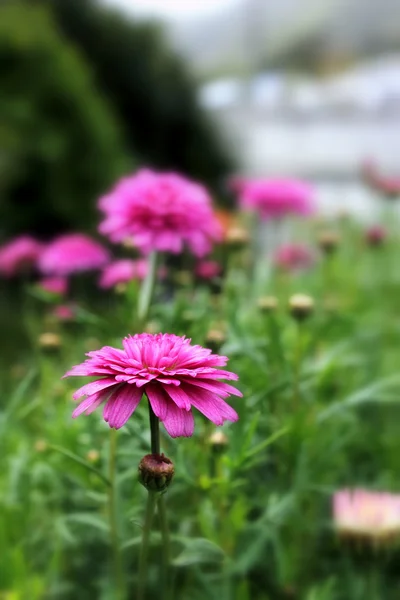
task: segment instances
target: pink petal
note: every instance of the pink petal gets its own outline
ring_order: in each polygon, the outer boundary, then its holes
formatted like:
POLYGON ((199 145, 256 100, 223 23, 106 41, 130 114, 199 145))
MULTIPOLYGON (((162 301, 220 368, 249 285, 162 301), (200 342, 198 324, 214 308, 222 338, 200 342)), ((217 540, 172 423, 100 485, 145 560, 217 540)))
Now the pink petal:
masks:
POLYGON ((162 387, 156 384, 150 384, 146 386, 145 391, 147 395, 150 402, 152 408, 156 416, 162 421, 164 420, 167 414, 169 401, 167 396, 162 387))
POLYGON ((226 419, 227 420, 234 422, 238 420, 238 416, 235 410, 223 400, 217 396, 203 389, 193 387, 189 385, 185 385, 185 390, 190 398, 191 404, 196 408, 216 425, 222 425, 226 419))
POLYGON ((167 431, 171 437, 188 437, 192 436, 194 429, 194 421, 192 412, 190 411, 183 410, 177 407, 171 400, 168 404, 168 410, 166 416, 162 421, 167 431))
POLYGON ((96 393, 102 390, 117 384, 115 378, 106 378, 104 379, 100 379, 85 385, 77 390, 73 395, 73 399, 77 399, 85 395, 91 395, 96 393))
POLYGON ((174 385, 162 385, 164 390, 178 407, 178 408, 183 409, 187 411, 190 410, 191 406, 190 399, 181 386, 177 387, 174 385))
POLYGON ((108 422, 111 428, 119 429, 126 423, 135 410, 139 403, 142 396, 142 391, 135 386, 128 385, 124 385, 115 391, 109 399, 105 407, 103 414, 105 421, 108 422))
POLYGON ((225 396, 234 395, 239 397, 243 397, 243 394, 236 388, 228 384, 221 382, 216 382, 214 383, 202 380, 196 378, 191 380, 185 379, 184 382, 192 386, 197 386, 201 388, 205 389, 216 394, 220 396, 225 396))
POLYGON ((72 419, 77 417, 85 411, 87 415, 91 413, 104 401, 106 397, 106 393, 99 392, 89 396, 78 405, 75 409, 72 414, 72 419))

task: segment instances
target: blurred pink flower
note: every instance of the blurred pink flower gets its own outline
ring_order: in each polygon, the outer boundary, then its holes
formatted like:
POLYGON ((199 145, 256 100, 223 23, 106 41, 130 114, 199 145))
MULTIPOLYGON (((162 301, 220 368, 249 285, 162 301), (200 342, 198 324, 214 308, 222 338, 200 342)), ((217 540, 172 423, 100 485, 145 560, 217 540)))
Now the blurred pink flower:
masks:
POLYGON ((65 277, 46 277, 39 280, 38 284, 42 289, 48 292, 62 296, 66 294, 68 290, 68 279, 65 277))
POLYGON ((213 242, 219 241, 222 234, 220 226, 213 212, 211 198, 204 187, 174 173, 158 173, 144 168, 135 175, 121 179, 111 192, 100 199, 99 208, 105 215, 105 219, 100 225, 100 232, 109 237, 112 242, 120 242, 130 239, 136 247, 147 254, 154 250, 175 253, 181 253, 185 243, 194 255, 201 257, 211 251, 213 242))
POLYGON ((299 244, 289 244, 279 247, 276 251, 274 257, 274 264, 280 269, 288 271, 297 271, 309 268, 315 263, 315 257, 312 251, 306 246, 299 244))
POLYGON ((266 220, 275 219, 281 219, 292 214, 302 216, 307 216, 315 213, 315 208, 313 200, 314 190, 310 184, 301 181, 288 179, 283 180, 265 179, 248 180, 247 184, 242 185, 240 192, 240 203, 243 208, 252 209, 257 211, 262 219, 266 220))
POLYGON ((128 283, 130 281, 134 279, 142 280, 146 277, 148 270, 148 264, 147 260, 143 259, 134 260, 130 259, 121 259, 111 263, 105 267, 101 275, 99 282, 99 287, 106 289, 114 287, 120 284, 128 283))
POLYGON ((27 268, 34 266, 43 250, 44 245, 28 235, 24 235, 13 239, 0 247, 0 274, 10 277, 18 274, 27 268))
POLYGON ((389 199, 395 199, 400 196, 400 177, 392 177, 383 175, 379 170, 375 162, 371 159, 367 159, 361 166, 361 172, 364 180, 370 188, 389 199))
POLYGON ((373 246, 378 246, 382 244, 385 240, 387 236, 387 232, 385 228, 379 225, 376 225, 371 227, 366 231, 365 235, 367 243, 373 246))
POLYGON ((75 307, 73 305, 63 304, 65 305, 60 305, 55 307, 52 313, 58 320, 63 321, 71 321, 75 319, 76 313, 75 307))
POLYGON ((195 268, 195 273, 199 278, 206 279, 212 279, 218 277, 221 273, 221 265, 217 261, 209 260, 205 260, 198 263, 195 268))
POLYGON ((375 541, 396 534, 400 534, 400 495, 383 492, 376 492, 359 489, 352 490, 345 489, 335 492, 333 498, 333 515, 336 528, 341 535, 369 537, 375 541))
POLYGON ((217 380, 222 379, 235 380, 239 378, 234 373, 216 368, 227 364, 227 357, 212 354, 211 350, 189 344, 191 340, 171 334, 151 334, 143 333, 123 338, 123 350, 107 346, 95 351, 88 353, 89 359, 68 371, 64 376, 84 376, 97 377, 96 381, 86 384, 74 393, 74 400, 87 396, 72 413, 74 418, 83 413, 89 414, 105 402, 103 417, 110 427, 117 429, 123 426, 133 413, 145 392, 155 414, 163 423, 167 431, 172 437, 191 436, 194 429, 194 422, 191 408, 195 408, 201 412, 216 425, 221 425, 226 421, 236 421, 239 415, 223 400, 230 395, 243 396, 235 387, 217 380))
POLYGON ((49 275, 66 276, 74 273, 98 269, 104 266, 109 260, 109 253, 100 243, 83 234, 78 233, 62 235, 57 238, 46 247, 39 260, 39 267, 42 272, 49 275))

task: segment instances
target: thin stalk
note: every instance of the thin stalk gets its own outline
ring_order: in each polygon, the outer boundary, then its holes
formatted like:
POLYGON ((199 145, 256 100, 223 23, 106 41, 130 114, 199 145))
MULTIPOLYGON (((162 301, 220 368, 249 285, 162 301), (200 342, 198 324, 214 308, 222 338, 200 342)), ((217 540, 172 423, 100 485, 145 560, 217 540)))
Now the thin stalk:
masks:
POLYGON ((293 384, 293 388, 294 404, 293 409, 296 410, 298 409, 300 401, 300 377, 302 360, 303 356, 302 331, 302 325, 301 321, 297 321, 296 326, 296 333, 294 365, 293 384))
POLYGON ((116 462, 117 440, 117 433, 115 429, 110 429, 110 435, 109 458, 109 475, 108 480, 110 484, 108 487, 108 511, 110 535, 112 559, 114 572, 115 596, 117 600, 123 600, 125 596, 124 592, 123 573, 119 543, 117 520, 116 501, 116 462))
POLYGON ((157 267, 157 252, 151 252, 149 260, 149 270, 139 292, 138 307, 138 317, 139 327, 143 327, 147 320, 155 286, 157 267))
POLYGON ((160 454, 160 446, 159 423, 159 419, 155 414, 151 406, 149 401, 149 418, 150 422, 151 440, 151 454, 160 454))
POLYGON ((144 600, 147 580, 147 564, 150 536, 154 515, 155 507, 156 505, 157 493, 149 491, 148 493, 146 505, 145 519, 143 529, 142 540, 139 559, 138 578, 137 600, 144 600))
POLYGON ((168 526, 165 495, 161 494, 158 499, 157 505, 160 522, 161 539, 162 549, 162 565, 161 588, 163 592, 165 600, 169 600, 171 591, 170 580, 170 565, 171 559, 169 530, 168 526))

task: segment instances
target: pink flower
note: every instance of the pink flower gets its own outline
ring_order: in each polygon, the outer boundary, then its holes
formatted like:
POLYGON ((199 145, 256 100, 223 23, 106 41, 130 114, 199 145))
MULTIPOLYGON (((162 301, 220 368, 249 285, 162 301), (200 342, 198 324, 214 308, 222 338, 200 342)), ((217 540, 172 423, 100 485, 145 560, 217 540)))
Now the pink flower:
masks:
POLYGON ((105 214, 105 219, 100 225, 100 232, 109 237, 112 242, 119 242, 129 239, 146 254, 154 250, 175 253, 181 253, 185 243, 196 256, 202 256, 210 252, 213 243, 220 239, 221 233, 219 224, 213 212, 211 198, 204 187, 174 173, 159 173, 146 169, 139 171, 136 175, 124 178, 117 183, 113 190, 99 201, 99 207, 105 214))
POLYGON ((235 380, 239 378, 234 373, 216 368, 227 364, 227 357, 214 354, 198 345, 191 345, 189 339, 171 334, 151 334, 143 333, 123 338, 123 350, 107 346, 95 351, 88 353, 89 359, 68 371, 64 376, 86 376, 97 377, 96 381, 86 384, 73 394, 74 399, 87 398, 72 412, 74 418, 82 413, 89 414, 104 402, 103 418, 111 427, 117 429, 123 426, 133 413, 145 392, 155 414, 163 423, 168 433, 173 437, 193 435, 194 421, 191 407, 195 408, 217 425, 222 425, 226 420, 236 421, 239 415, 223 400, 230 395, 243 396, 235 387, 217 380, 222 379, 235 380))
POLYGON ((302 216, 308 216, 314 212, 314 206, 313 199, 314 191, 311 185, 302 181, 292 180, 283 180, 262 179, 258 180, 249 180, 246 185, 243 185, 240 193, 240 202, 242 207, 256 210, 264 220, 276 219, 280 219, 291 214, 302 216))
POLYGON ((73 305, 63 304, 65 305, 60 305, 55 307, 52 314, 59 320, 62 321, 71 321, 75 319, 76 315, 76 311, 74 306, 73 305))
POLYGON ((7 276, 15 276, 27 267, 31 267, 35 265, 44 247, 42 244, 30 236, 24 235, 11 240, 0 248, 0 274, 7 276))
POLYGON ((97 269, 102 267, 109 261, 109 255, 107 250, 100 244, 84 234, 75 233, 61 236, 57 238, 46 247, 39 260, 39 267, 42 273, 60 276, 64 276, 79 272, 87 271, 97 269))
POLYGON ((142 280, 146 277, 148 270, 148 264, 146 260, 142 259, 135 260, 127 259, 121 259, 111 263, 104 268, 99 281, 99 285, 101 288, 108 289, 135 279, 142 280))
POLYGON ((279 247, 277 250, 274 257, 274 262, 277 267, 283 270, 290 271, 297 271, 309 268, 313 265, 315 259, 311 250, 306 246, 298 244, 290 244, 279 247))
POLYGON ((382 244, 387 236, 387 232, 385 228, 379 225, 376 225, 371 227, 366 231, 365 235, 367 243, 373 246, 378 246, 382 244))
POLYGON ((335 525, 339 533, 346 535, 368 537, 372 539, 379 539, 396 534, 400 534, 400 495, 382 492, 373 492, 361 489, 350 490, 344 489, 335 493, 333 497, 333 514, 335 525))
POLYGON ((42 289, 48 292, 62 296, 66 294, 68 290, 68 282, 67 278, 63 277, 47 277, 40 280, 38 284, 42 289))
POLYGON ((382 175, 374 161, 369 159, 363 163, 361 170, 362 175, 365 181, 372 189, 390 199, 394 199, 400 196, 400 177, 390 177, 382 175))
POLYGON ((213 279, 217 277, 221 274, 221 265, 217 261, 209 260, 205 260, 198 263, 195 268, 195 273, 199 278, 206 279, 213 279))

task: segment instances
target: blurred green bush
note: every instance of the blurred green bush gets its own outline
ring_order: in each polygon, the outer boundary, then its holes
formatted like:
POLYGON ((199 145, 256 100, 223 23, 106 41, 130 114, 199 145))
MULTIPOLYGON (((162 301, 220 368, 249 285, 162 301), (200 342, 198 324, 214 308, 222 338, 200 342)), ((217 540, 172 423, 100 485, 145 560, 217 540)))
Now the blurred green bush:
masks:
POLYGON ((182 61, 169 47, 158 27, 150 24, 133 22, 116 13, 89 0, 47 0, 62 30, 79 48, 86 58, 93 66, 99 88, 111 102, 124 127, 126 141, 131 151, 137 151, 141 160, 158 167, 177 169, 212 185, 218 185, 222 177, 232 170, 233 165, 211 122, 197 104, 195 86, 182 61))
POLYGON ((93 223, 95 211, 93 201, 101 191, 132 164, 124 151, 118 127, 111 110, 97 92, 89 69, 84 60, 71 45, 58 31, 48 10, 44 7, 20 1, 10 2, 0 3, 0 166, 1 234, 5 236, 25 230, 48 234, 69 227, 83 228, 93 223))

